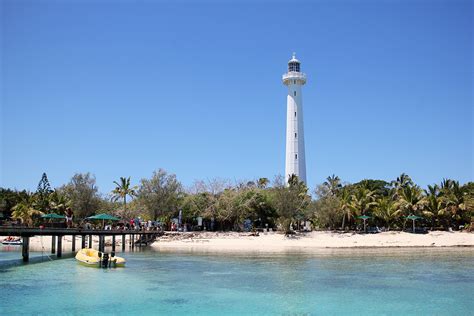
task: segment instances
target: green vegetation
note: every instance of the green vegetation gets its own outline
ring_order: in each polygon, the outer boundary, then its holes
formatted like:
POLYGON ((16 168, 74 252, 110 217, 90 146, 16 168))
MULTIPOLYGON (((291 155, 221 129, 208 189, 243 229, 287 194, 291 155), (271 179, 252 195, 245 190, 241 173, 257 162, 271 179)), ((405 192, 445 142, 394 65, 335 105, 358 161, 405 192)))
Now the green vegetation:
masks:
POLYGON ((314 213, 314 221, 324 228, 340 228, 334 223, 342 222, 341 229, 353 229, 362 223, 356 221, 357 216, 367 215, 371 217, 369 224, 390 229, 404 229, 406 224, 406 217, 412 215, 420 216, 424 219, 423 224, 433 229, 457 229, 461 226, 470 225, 474 210, 472 206, 473 192, 473 186, 472 181, 461 187, 458 181, 446 179, 440 185, 428 186, 428 190, 423 190, 413 182, 409 175, 403 174, 390 183, 380 180, 364 180, 358 183, 334 187, 332 176, 328 178, 326 182, 316 190, 318 195, 317 206, 314 213))
POLYGON ((127 212, 127 201, 126 199, 128 195, 132 198, 136 195, 136 191, 137 187, 136 186, 132 187, 130 185, 130 176, 129 178, 121 177, 120 179, 120 183, 114 180, 114 184, 116 184, 116 188, 112 191, 112 199, 114 202, 120 199, 123 199, 123 217, 130 217, 130 215, 132 215, 127 212))
POLYGON ((68 200, 76 218, 85 218, 92 215, 100 209, 104 199, 99 195, 95 177, 88 173, 83 174, 78 173, 73 176, 68 184, 60 187, 57 191, 68 200))
POLYGON ((272 183, 266 178, 232 184, 225 180, 196 181, 190 188, 185 189, 175 176, 161 169, 154 172, 149 179, 141 179, 137 186, 132 186, 130 177, 121 177, 119 181, 114 181, 115 188, 108 197, 100 194, 96 185, 95 177, 88 173, 74 175, 68 183, 52 190, 46 174, 42 174, 36 193, 0 188, 0 215, 4 220, 13 219, 30 226, 38 222, 40 215, 46 213, 65 214, 67 207, 72 208, 76 222, 96 213, 105 212, 127 219, 138 217, 147 220, 156 220, 168 226, 172 218, 177 217, 179 210, 183 210, 183 222, 196 225, 198 216, 202 218, 207 229, 242 231, 245 222, 250 222, 254 228, 265 227, 278 228, 288 234, 308 221, 317 229, 338 229, 349 230, 360 229, 363 223, 359 216, 369 216, 368 225, 396 229, 410 228, 411 222, 405 218, 411 215, 423 217, 417 224, 433 229, 457 229, 461 226, 470 227, 474 214, 474 182, 460 185, 458 181, 444 179, 440 184, 430 185, 424 190, 415 184, 408 175, 402 174, 390 183, 382 180, 366 179, 354 184, 344 184, 339 177, 333 175, 315 189, 313 198, 304 183, 294 176, 285 184, 281 177, 276 177, 272 183))

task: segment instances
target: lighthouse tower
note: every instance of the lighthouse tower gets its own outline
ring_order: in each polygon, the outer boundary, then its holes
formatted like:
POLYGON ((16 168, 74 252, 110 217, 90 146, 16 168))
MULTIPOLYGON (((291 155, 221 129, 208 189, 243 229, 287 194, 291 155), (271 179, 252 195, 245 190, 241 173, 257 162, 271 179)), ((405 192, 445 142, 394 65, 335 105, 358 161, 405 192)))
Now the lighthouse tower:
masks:
POLYGON ((306 82, 306 75, 300 71, 300 61, 295 56, 294 52, 292 58, 288 63, 288 72, 283 75, 283 83, 288 87, 287 106, 286 144, 285 180, 287 184, 290 176, 294 175, 298 176, 299 180, 306 183, 306 172, 305 153, 304 136, 303 115, 302 92, 302 87, 306 82))

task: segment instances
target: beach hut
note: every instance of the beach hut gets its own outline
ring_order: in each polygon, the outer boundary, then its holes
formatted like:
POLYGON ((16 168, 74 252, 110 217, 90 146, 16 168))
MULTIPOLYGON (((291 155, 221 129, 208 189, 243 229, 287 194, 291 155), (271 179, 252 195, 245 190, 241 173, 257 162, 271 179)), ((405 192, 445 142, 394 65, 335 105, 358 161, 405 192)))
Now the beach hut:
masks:
POLYGON ((364 232, 366 232, 366 220, 371 218, 372 217, 365 215, 360 216, 356 217, 359 219, 363 219, 364 225, 364 232))
POLYGON ((415 233, 415 222, 417 219, 421 219, 423 218, 418 216, 412 215, 410 215, 405 218, 407 219, 411 219, 413 222, 413 233, 415 233))

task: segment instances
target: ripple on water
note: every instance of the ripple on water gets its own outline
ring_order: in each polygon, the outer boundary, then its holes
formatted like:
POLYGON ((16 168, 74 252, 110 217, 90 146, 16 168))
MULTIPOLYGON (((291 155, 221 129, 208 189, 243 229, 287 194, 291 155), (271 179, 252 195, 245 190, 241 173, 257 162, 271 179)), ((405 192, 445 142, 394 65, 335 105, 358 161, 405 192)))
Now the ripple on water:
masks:
POLYGON ((437 251, 433 253, 420 251, 392 253, 371 251, 363 253, 332 252, 321 255, 296 254, 264 256, 176 254, 153 252, 126 253, 127 267, 120 269, 101 269, 79 266, 73 258, 31 265, 13 267, 1 271, 0 288, 10 294, 2 299, 2 315, 33 314, 63 315, 68 314, 100 314, 123 315, 154 314, 204 314, 208 315, 237 314, 415 314, 453 314, 468 315, 474 308, 471 295, 474 291, 474 268, 472 264, 474 251, 449 251, 445 253, 437 251), (22 305, 18 304, 17 297, 22 297, 22 305))

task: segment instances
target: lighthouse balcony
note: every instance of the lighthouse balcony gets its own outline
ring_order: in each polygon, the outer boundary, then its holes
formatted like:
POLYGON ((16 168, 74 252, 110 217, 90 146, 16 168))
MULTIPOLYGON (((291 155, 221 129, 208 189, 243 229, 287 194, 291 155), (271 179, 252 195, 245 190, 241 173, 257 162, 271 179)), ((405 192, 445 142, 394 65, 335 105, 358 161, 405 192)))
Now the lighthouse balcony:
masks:
POLYGON ((305 84, 306 82, 306 74, 301 72, 296 72, 293 71, 283 74, 282 79, 285 84, 287 84, 291 83, 292 80, 298 80, 300 84, 305 84))

